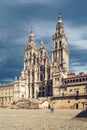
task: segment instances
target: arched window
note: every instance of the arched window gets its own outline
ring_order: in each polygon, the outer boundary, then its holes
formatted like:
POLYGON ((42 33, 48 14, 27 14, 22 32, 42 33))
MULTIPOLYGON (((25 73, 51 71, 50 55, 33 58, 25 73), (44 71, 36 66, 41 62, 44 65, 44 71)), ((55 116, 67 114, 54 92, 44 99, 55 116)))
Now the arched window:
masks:
POLYGON ((76 82, 78 82, 78 79, 76 79, 76 82))
POLYGON ((37 58, 37 63, 39 63, 39 58, 37 58))
POLYGON ((57 48, 57 43, 55 43, 55 48, 57 48))
POLYGON ((59 43, 59 47, 61 47, 61 40, 59 43))
POLYGON ((75 80, 73 80, 73 83, 75 83, 75 80))
POLYGON ((70 83, 72 83, 72 80, 70 80, 70 83))
POLYGON ((43 81, 43 75, 41 73, 40 77, 40 81, 43 81))
POLYGON ((80 82, 83 80, 79 79, 80 82))
POLYGON ((28 56, 28 51, 27 53, 27 58, 28 56))
POLYGON ((45 90, 44 86, 43 88, 42 86, 42 90, 45 90))
POLYGON ((41 56, 43 54, 42 50, 41 52, 41 56))
POLYGON ((83 83, 85 80, 85 78, 83 78, 83 83))
POLYGON ((30 53, 30 59, 31 57, 31 51, 30 53))
POLYGON ((65 79, 64 83, 67 84, 67 81, 65 79))
POLYGON ((43 66, 40 66, 40 71, 43 71, 44 70, 43 66))
POLYGON ((34 81, 34 70, 32 73, 32 81, 34 81))
POLYGON ((33 63, 35 66, 35 58, 34 56, 33 63))
POLYGON ((35 65, 35 61, 36 57, 34 52, 33 55, 33 59, 34 57, 33 62, 34 66, 35 65))

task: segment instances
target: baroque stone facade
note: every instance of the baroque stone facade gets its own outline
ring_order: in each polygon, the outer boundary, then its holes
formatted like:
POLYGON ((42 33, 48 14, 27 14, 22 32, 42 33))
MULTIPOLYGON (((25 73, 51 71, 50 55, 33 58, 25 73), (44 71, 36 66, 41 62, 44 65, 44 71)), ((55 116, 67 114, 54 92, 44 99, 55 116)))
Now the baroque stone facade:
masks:
POLYGON ((59 16, 58 21, 56 28, 56 31, 52 38, 53 40, 52 58, 52 62, 50 59, 48 55, 47 51, 44 46, 43 40, 41 38, 40 47, 41 48, 37 48, 37 47, 33 30, 30 33, 30 34, 27 47, 25 51, 24 66, 24 68, 21 74, 20 80, 15 82, 15 88, 16 90, 14 91, 15 97, 15 99, 22 98, 22 97, 27 98, 34 98, 36 99, 40 97, 46 97, 56 95, 58 95, 58 88, 62 83, 62 79, 67 76, 67 75, 69 68, 69 54, 67 46, 67 39, 66 35, 64 31, 64 27, 61 16, 59 16), (17 93, 17 86, 21 86, 19 87, 21 91, 19 92, 22 94, 17 93), (21 85, 19 84, 22 83, 21 85), (22 85, 23 84, 25 85, 22 85))

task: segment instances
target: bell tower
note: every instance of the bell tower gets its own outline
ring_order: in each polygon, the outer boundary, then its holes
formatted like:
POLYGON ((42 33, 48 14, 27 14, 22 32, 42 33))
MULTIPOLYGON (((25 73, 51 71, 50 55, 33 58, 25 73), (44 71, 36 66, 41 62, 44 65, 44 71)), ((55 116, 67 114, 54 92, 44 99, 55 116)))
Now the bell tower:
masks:
POLYGON ((56 29, 56 31, 52 38, 53 39, 53 43, 54 45, 52 51, 52 56, 53 72, 53 94, 55 95, 57 94, 58 96, 58 91, 59 85, 60 87, 62 83, 62 79, 67 76, 68 71, 69 67, 69 54, 67 44, 67 38, 64 30, 64 26, 61 15, 59 15, 57 24, 56 29))

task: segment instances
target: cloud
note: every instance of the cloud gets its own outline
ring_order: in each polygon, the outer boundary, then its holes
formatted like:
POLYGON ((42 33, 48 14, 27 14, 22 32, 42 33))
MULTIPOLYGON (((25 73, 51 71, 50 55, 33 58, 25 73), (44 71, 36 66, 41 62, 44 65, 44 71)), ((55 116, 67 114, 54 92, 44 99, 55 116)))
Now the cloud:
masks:
POLYGON ((0 69, 6 64, 7 60, 6 55, 5 56, 6 52, 5 50, 0 50, 0 69))
POLYGON ((0 55, 0 68, 2 68, 2 67, 6 62, 6 58, 3 54, 1 57, 0 55))
POLYGON ((15 0, 18 2, 23 4, 27 3, 26 4, 28 3, 37 4, 43 4, 52 2, 52 0, 15 0))
POLYGON ((87 34, 87 30, 86 32, 87 29, 87 26, 81 25, 83 26, 78 27, 77 25, 77 27, 75 26, 73 27, 71 23, 71 26, 69 22, 67 25, 67 22, 65 27, 68 38, 69 44, 75 46, 75 48, 73 48, 78 50, 81 49, 87 49, 87 36, 86 38, 87 34), (85 36, 85 40, 84 38, 85 36))
POLYGON ((2 82, 5 84, 14 82, 15 79, 11 78, 7 78, 5 79, 6 78, 2 79, 2 82))
POLYGON ((16 1, 8 0, 4 0, 0 3, 2 3, 2 5, 10 5, 21 4, 25 5, 26 4, 47 4, 52 2, 52 0, 14 0, 16 1))
POLYGON ((84 50, 82 49, 78 50, 74 49, 74 51, 72 48, 70 55, 70 72, 73 72, 78 73, 76 72, 80 73, 78 72, 84 72, 82 71, 87 72, 87 59, 86 54, 87 56, 87 50, 86 49, 84 50))
POLYGON ((84 49, 82 50, 87 49, 87 40, 76 40, 78 41, 74 41, 70 42, 70 44, 75 46, 74 50, 75 49, 77 49, 78 52, 80 48, 81 49, 84 49))
POLYGON ((70 71, 71 72, 73 72, 78 73, 83 72, 87 73, 87 64, 83 65, 85 66, 80 66, 80 64, 76 63, 74 64, 78 64, 73 66, 71 64, 70 71))
POLYGON ((32 20, 29 25, 29 26, 33 27, 33 29, 37 38, 41 38, 41 36, 44 37, 51 37, 53 32, 54 32, 55 29, 54 26, 55 25, 53 21, 43 21, 39 20, 35 19, 37 20, 32 20))

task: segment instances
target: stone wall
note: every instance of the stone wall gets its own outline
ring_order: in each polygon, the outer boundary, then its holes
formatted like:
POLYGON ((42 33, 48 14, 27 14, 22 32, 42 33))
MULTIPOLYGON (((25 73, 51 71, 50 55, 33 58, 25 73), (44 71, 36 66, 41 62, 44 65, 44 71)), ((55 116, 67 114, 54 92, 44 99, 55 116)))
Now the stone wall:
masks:
POLYGON ((76 99, 58 99, 60 100, 56 99, 58 100, 51 100, 50 105, 51 103, 51 106, 55 107, 53 108, 64 109, 85 109, 86 104, 86 100, 84 99, 74 100, 76 99))

